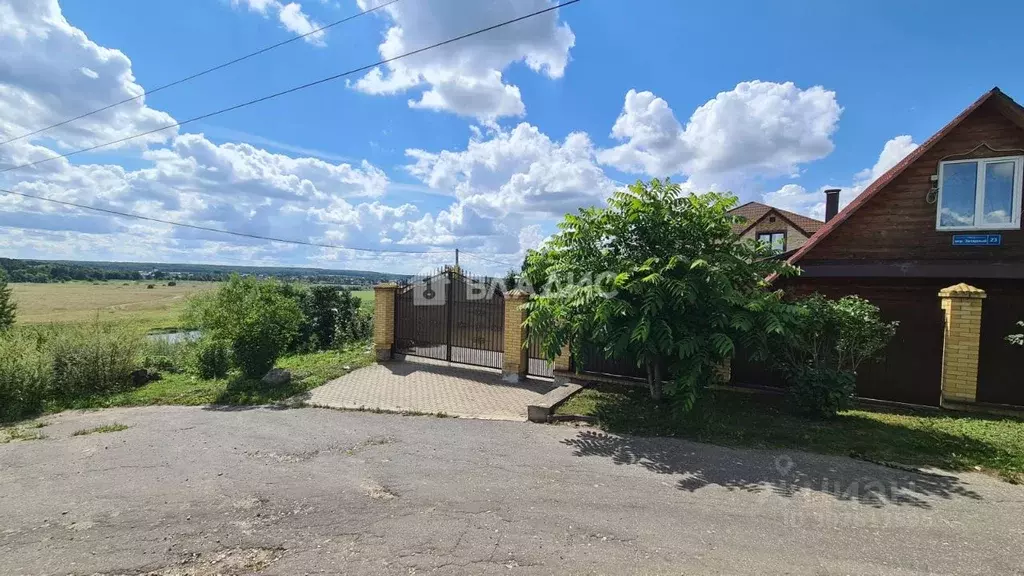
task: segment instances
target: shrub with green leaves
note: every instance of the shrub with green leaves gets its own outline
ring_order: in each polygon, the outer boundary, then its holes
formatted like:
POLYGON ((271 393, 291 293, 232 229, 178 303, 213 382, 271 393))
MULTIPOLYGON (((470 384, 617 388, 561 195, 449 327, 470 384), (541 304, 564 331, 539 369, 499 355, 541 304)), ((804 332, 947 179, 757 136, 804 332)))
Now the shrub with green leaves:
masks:
POLYGON ((189 367, 196 375, 205 380, 223 378, 228 374, 230 367, 230 353, 227 345, 211 338, 203 338, 191 344, 190 349, 191 353, 189 367))
POLYGON ((8 284, 6 275, 3 269, 0 269, 0 332, 6 331, 14 325, 16 313, 16 305, 13 299, 13 295, 12 290, 8 284))
POLYGON ((303 320, 303 314, 289 287, 273 279, 264 280, 234 275, 215 292, 201 294, 191 299, 186 308, 185 317, 190 325, 196 326, 205 336, 226 343, 230 347, 233 361, 246 377, 258 378, 263 376, 294 341, 303 320))
POLYGON ((365 340, 371 338, 373 327, 373 313, 363 309, 361 300, 348 290, 344 290, 339 293, 339 299, 337 311, 336 344, 341 345, 365 340))
POLYGON ((52 365, 37 339, 24 337, 9 331, 0 335, 0 421, 11 421, 30 417, 42 411, 49 389, 52 365))
POLYGON ((853 400, 857 370, 865 362, 878 359, 895 333, 899 323, 884 321, 877 306, 859 296, 848 296, 835 300, 816 294, 796 302, 798 313, 792 317, 787 331, 776 343, 776 360, 792 381, 790 391, 796 406, 804 412, 816 416, 829 417, 848 407, 853 400))
POLYGON ((825 419, 834 417, 839 412, 850 408, 856 391, 856 374, 827 367, 798 366, 789 372, 792 381, 789 391, 791 400, 798 411, 809 416, 825 419))

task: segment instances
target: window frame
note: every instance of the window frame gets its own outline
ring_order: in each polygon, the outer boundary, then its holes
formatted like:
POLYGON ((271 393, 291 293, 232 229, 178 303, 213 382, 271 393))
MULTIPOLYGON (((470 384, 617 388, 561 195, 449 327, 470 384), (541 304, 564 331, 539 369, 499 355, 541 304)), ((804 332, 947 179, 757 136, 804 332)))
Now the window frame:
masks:
POLYGON ((769 240, 766 244, 770 247, 772 247, 771 237, 775 235, 782 235, 783 247, 778 253, 785 253, 788 245, 788 231, 784 229, 783 230, 763 231, 759 231, 755 232, 755 238, 758 242, 762 242, 761 237, 764 236, 769 236, 769 240))
POLYGON ((940 161, 938 174, 935 227, 937 231, 982 231, 1005 230, 1021 230, 1022 191, 1024 187, 1024 155, 984 158, 978 158, 944 161, 940 161), (978 165, 975 194, 974 224, 965 226, 959 225, 949 225, 945 226, 941 225, 944 175, 946 165, 974 163, 978 165), (1013 186, 1011 204, 1011 221, 1007 223, 997 223, 987 224, 983 222, 979 223, 979 218, 984 219, 985 186, 987 166, 992 163, 1014 162, 1013 186))

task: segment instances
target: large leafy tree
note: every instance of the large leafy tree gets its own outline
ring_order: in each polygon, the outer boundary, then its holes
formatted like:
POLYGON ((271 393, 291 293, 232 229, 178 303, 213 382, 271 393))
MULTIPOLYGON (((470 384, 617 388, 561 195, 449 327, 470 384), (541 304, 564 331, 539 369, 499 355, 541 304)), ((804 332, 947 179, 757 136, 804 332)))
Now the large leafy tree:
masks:
POLYGON ((12 289, 9 287, 5 273, 1 268, 0 271, 0 333, 11 327, 15 323, 16 305, 13 299, 12 289))
POLYGON ((790 274, 794 269, 772 255, 768 247, 752 241, 739 241, 731 227, 738 220, 727 213, 737 203, 734 196, 715 193, 684 194, 676 184, 655 179, 647 183, 639 182, 613 194, 606 208, 589 208, 565 217, 544 249, 529 254, 523 276, 532 282, 537 293, 528 305, 527 324, 540 341, 550 360, 568 343, 577 359, 596 353, 611 358, 628 358, 644 369, 652 397, 660 400, 666 392, 688 410, 702 384, 709 381, 715 367, 732 356, 739 344, 748 350, 764 350, 769 339, 784 332, 791 309, 781 301, 781 292, 769 290, 765 279, 774 274, 790 274), (663 391, 663 380, 671 384, 663 391))

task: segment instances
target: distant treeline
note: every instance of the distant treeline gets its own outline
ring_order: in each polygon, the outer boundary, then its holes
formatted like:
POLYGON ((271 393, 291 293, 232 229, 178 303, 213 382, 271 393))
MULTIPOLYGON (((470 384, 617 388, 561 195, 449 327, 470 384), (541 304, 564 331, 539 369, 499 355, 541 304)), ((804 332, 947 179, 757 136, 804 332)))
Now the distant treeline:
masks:
POLYGON ((105 270, 93 267, 60 263, 46 262, 0 258, 0 266, 6 273, 9 281, 17 283, 22 282, 44 283, 63 282, 78 280, 96 281, 109 280, 141 280, 142 277, 138 271, 118 270, 105 270))
POLYGON ((139 263, 121 262, 85 262, 24 260, 0 258, 0 268, 5 271, 10 282, 48 283, 73 281, 136 280, 169 280, 224 281, 233 273, 261 277, 273 277, 283 280, 342 285, 356 288, 369 286, 384 281, 402 280, 407 276, 374 272, 284 267, 229 266, 198 264, 139 263))

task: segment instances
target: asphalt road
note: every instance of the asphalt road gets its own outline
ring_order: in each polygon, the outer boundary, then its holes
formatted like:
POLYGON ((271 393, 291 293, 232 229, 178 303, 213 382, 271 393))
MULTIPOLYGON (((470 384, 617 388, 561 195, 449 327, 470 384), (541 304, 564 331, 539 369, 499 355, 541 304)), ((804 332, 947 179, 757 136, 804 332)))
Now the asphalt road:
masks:
POLYGON ((587 428, 301 409, 214 410, 198 408, 156 407, 58 415, 43 430, 48 439, 0 445, 0 574, 306 574, 808 574, 1024 574, 1024 489, 978 474, 954 476, 920 475, 841 458, 721 448, 681 441, 613 437, 587 428), (131 426, 126 431, 71 437, 73 431, 115 421, 131 426))

